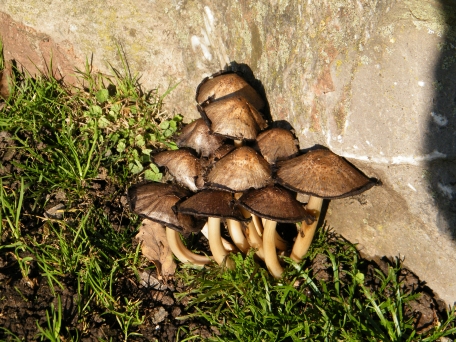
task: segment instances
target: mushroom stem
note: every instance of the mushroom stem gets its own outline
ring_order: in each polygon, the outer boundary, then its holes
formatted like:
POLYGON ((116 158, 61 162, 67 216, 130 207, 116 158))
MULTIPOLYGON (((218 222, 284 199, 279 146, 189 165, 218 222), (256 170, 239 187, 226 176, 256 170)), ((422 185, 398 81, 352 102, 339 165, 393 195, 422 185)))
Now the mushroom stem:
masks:
POLYGON ((213 257, 217 263, 221 265, 226 259, 226 267, 230 269, 234 269, 234 262, 226 256, 230 253, 224 248, 221 238, 220 222, 220 218, 212 217, 208 217, 208 235, 209 245, 213 255, 213 257))
POLYGON ((314 236, 318 223, 322 205, 324 199, 314 196, 310 196, 306 209, 314 215, 315 219, 313 223, 309 225, 302 221, 301 229, 298 234, 291 253, 290 258, 299 263, 307 252, 310 246, 314 236))
MULTIPOLYGON (((226 240, 227 239, 222 238, 221 240, 222 240, 223 247, 229 252, 235 253, 239 251, 237 247, 233 244, 226 240)), ((206 223, 202 229, 201 232, 206 238, 207 239, 209 239, 208 234, 208 224, 206 223)))
POLYGON ((235 220, 229 219, 227 219, 227 225, 229 233, 234 243, 239 249, 239 250, 245 254, 247 253, 250 247, 250 245, 244 235, 242 227, 241 222, 235 220))
POLYGON ((173 253, 181 262, 186 263, 190 263, 199 266, 203 266, 211 262, 210 258, 204 255, 199 255, 194 253, 187 249, 181 240, 180 235, 178 232, 170 228, 166 227, 166 234, 168 243, 170 248, 173 253))
MULTIPOLYGON (((259 220, 255 215, 251 215, 251 213, 240 206, 240 209, 244 217, 247 218, 252 217, 252 220, 249 221, 245 230, 245 236, 250 246, 256 250, 256 254, 260 259, 264 260, 263 241, 257 230, 255 223, 254 225, 255 219, 259 220)), ((235 196, 240 197, 240 194, 236 194, 235 196)))
POLYGON ((245 230, 245 235, 248 242, 249 242, 250 246, 256 250, 255 254, 261 259, 264 260, 264 256, 263 241, 261 237, 259 236, 257 231, 253 223, 253 221, 250 221, 247 226, 245 230))
MULTIPOLYGON (((261 219, 257 216, 256 215, 252 215, 252 219, 257 230, 259 237, 263 236, 263 228, 266 223, 268 220, 264 218, 261 218, 261 219)), ((281 251, 285 251, 287 249, 287 245, 286 241, 281 238, 277 231, 276 231, 274 235, 275 244, 277 249, 281 251)))
POLYGON ((279 262, 276 251, 275 238, 276 228, 277 222, 271 220, 267 220, 264 227, 263 240, 263 245, 266 265, 270 273, 276 278, 280 278, 283 273, 283 269, 279 262))
POLYGON ((243 141, 241 140, 234 139, 234 145, 236 148, 244 146, 243 145, 243 141))

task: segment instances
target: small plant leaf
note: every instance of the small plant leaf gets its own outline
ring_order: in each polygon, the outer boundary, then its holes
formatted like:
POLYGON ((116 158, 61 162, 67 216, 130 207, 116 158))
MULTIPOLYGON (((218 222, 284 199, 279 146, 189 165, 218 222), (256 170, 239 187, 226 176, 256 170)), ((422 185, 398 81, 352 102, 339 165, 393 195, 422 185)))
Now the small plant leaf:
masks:
POLYGON ((157 165, 152 163, 150 165, 150 169, 155 173, 160 173, 160 171, 157 165))
POLYGON ((96 105, 92 105, 90 108, 90 113, 95 116, 97 116, 97 117, 102 115, 102 108, 100 106, 96 105))
POLYGON ((162 174, 160 173, 156 173, 151 170, 145 170, 144 175, 145 180, 158 182, 161 181, 162 177, 162 174))
POLYGON ((107 101, 109 97, 109 91, 106 89, 100 89, 95 95, 97 100, 99 103, 103 103, 107 101))
POLYGON ((120 153, 124 152, 126 148, 126 144, 124 139, 122 139, 118 142, 116 150, 120 153))
POLYGON ((135 137, 135 144, 140 147, 145 146, 145 141, 143 136, 139 134, 135 137))
POLYGON ((143 167, 139 161, 135 160, 135 162, 133 163, 129 163, 129 170, 130 170, 132 174, 137 174, 143 171, 143 167))
POLYGON ((166 130, 169 128, 170 122, 168 121, 163 121, 159 126, 161 129, 166 130))
POLYGON ((98 127, 103 129, 104 128, 108 127, 110 123, 110 122, 107 118, 103 117, 101 117, 100 119, 99 117, 98 123, 98 127))

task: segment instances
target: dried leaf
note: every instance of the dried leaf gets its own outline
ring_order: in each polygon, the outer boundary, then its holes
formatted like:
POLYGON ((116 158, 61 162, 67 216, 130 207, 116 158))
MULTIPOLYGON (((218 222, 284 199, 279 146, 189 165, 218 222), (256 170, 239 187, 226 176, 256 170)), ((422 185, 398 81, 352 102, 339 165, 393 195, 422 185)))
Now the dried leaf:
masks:
POLYGON ((142 254, 156 266, 158 274, 164 277, 174 275, 176 267, 176 264, 173 259, 173 255, 169 247, 167 240, 165 227, 160 224, 150 220, 144 219, 138 233, 135 238, 139 240, 142 244, 142 254))

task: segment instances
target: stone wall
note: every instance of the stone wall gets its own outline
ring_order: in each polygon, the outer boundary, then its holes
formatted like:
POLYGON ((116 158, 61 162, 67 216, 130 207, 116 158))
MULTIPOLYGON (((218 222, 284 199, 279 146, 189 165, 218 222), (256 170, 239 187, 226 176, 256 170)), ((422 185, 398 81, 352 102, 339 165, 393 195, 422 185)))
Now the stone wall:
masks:
POLYGON ((167 99, 167 110, 182 113, 188 121, 198 116, 194 103, 195 88, 203 77, 225 67, 242 70, 258 90, 267 94, 271 119, 286 120, 294 127, 303 148, 321 144, 344 156, 371 176, 382 179, 383 185, 354 198, 332 201, 327 212, 328 223, 348 239, 359 244, 360 249, 367 255, 405 256, 405 264, 430 284, 448 304, 456 301, 456 273, 454 269, 456 226, 456 79, 456 51, 455 8, 451 1, 415 0, 346 0, 298 1, 276 0, 253 2, 243 0, 235 1, 120 0, 71 2, 62 0, 3 0, 0 4, 0 34, 4 41, 7 58, 16 60, 31 72, 37 67, 44 70, 52 55, 54 69, 71 82, 74 65, 83 69, 86 58, 93 59, 93 68, 109 74, 108 62, 120 70, 119 45, 126 54, 132 71, 140 73, 144 88, 158 87, 163 92, 170 86, 180 83, 167 99))

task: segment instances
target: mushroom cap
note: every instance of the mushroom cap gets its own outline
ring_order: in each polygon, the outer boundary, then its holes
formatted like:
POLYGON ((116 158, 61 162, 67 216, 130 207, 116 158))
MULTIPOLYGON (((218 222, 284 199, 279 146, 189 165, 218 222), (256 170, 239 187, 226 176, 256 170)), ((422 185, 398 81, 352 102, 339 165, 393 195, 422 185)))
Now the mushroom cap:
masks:
POLYGON ((217 188, 234 192, 242 192, 251 188, 260 188, 270 184, 272 180, 270 172, 270 167, 264 158, 251 148, 246 146, 242 146, 234 150, 216 162, 206 176, 207 185, 212 188, 217 188))
POLYGON ((200 104, 209 99, 216 100, 228 96, 242 96, 258 110, 261 110, 265 105, 265 103, 261 97, 242 77, 235 73, 220 73, 220 72, 204 79, 198 86, 196 92, 196 100, 198 104, 200 104))
POLYGON ((142 217, 147 218, 178 231, 184 235, 201 230, 202 226, 201 222, 197 222, 193 216, 177 213, 172 209, 177 203, 190 195, 190 191, 174 184, 167 184, 151 182, 134 185, 128 189, 127 195, 129 204, 132 211, 142 217))
POLYGON ((218 135, 238 140, 255 140, 259 132, 267 127, 267 123, 260 114, 245 98, 236 96, 226 97, 216 101, 207 101, 197 108, 209 127, 212 133, 218 135))
POLYGON ((220 147, 223 143, 223 139, 222 137, 211 134, 208 126, 207 126, 202 118, 200 118, 187 125, 182 129, 181 133, 177 139, 176 142, 179 147, 188 147, 193 149, 199 154, 203 157, 208 157, 212 155, 214 151, 220 147))
POLYGON ((224 191, 208 189, 210 190, 204 190, 194 195, 182 202, 178 204, 177 208, 178 212, 185 214, 198 216, 227 218, 239 221, 246 221, 250 218, 245 219, 239 208, 235 204, 235 200, 232 193, 224 191))
POLYGON ((209 157, 209 161, 211 164, 219 160, 229 153, 235 149, 235 146, 231 144, 224 144, 221 146, 216 150, 214 152, 210 158, 209 157))
POLYGON ((204 184, 202 173, 202 168, 199 159, 188 149, 164 151, 153 156, 154 162, 160 166, 165 166, 171 174, 175 177, 176 181, 187 187, 193 191, 198 191, 204 184))
POLYGON ((269 186, 259 189, 253 189, 246 192, 239 198, 238 203, 247 210, 257 216, 278 222, 293 223, 305 220, 309 224, 315 221, 315 217, 304 209, 303 204, 299 202, 295 199, 295 194, 292 194, 289 190, 276 186, 269 186))
POLYGON ((277 161, 285 160, 295 155, 299 152, 298 143, 293 133, 285 129, 276 127, 264 131, 259 134, 257 138, 257 144, 260 151, 264 158, 271 164, 275 163, 277 161))
POLYGON ((294 191, 328 199, 332 199, 348 197, 366 191, 378 182, 374 179, 369 178, 343 158, 326 149, 319 149, 310 151, 297 157, 277 163, 276 181, 283 186, 294 191))

